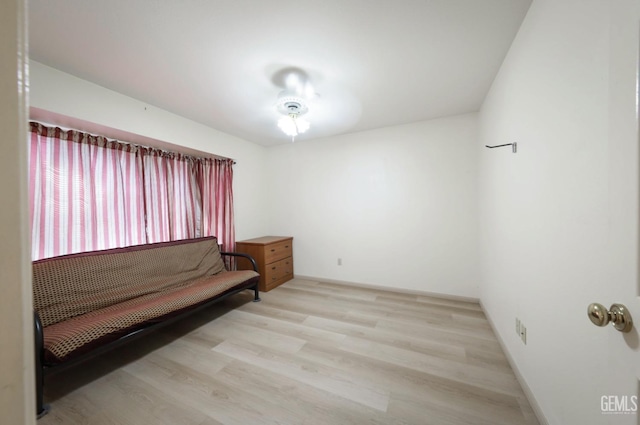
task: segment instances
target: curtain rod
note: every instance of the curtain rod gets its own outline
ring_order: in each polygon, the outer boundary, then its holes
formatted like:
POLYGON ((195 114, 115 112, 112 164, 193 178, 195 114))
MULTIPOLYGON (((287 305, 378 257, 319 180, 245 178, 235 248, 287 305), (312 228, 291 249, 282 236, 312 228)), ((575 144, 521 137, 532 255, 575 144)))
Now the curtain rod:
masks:
MULTIPOLYGON (((49 128, 58 129, 65 132, 72 131, 86 134, 93 137, 100 137, 105 139, 110 142, 120 143, 140 148, 152 149, 169 154, 179 154, 191 158, 198 158, 198 156, 190 153, 186 153, 171 151, 164 148, 149 146, 137 143, 121 140, 118 138, 105 135, 96 134, 95 132, 72 128, 51 123, 48 123, 30 119, 29 124, 34 123, 49 128)), ((211 158, 223 160, 232 160, 234 165, 238 163, 235 159, 205 152, 201 152, 208 158, 211 158)), ((163 142, 159 140, 157 141, 161 143, 170 143, 168 142, 163 142)))

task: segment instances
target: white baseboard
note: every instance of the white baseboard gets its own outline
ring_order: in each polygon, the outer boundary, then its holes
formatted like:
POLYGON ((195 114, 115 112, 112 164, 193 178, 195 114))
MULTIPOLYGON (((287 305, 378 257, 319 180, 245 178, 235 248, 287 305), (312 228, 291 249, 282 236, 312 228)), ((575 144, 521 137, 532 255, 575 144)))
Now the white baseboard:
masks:
POLYGON ((543 413, 541 408, 529 386, 517 367, 513 358, 508 350, 491 317, 480 301, 480 305, 508 361, 532 409, 540 424, 541 425, 550 425, 543 413))
POLYGON ((424 291, 393 287, 377 285, 363 283, 347 281, 336 280, 310 276, 297 275, 297 273, 294 278, 323 282, 348 286, 358 287, 406 294, 417 295, 450 300, 466 302, 479 303, 479 299, 477 298, 454 295, 439 293, 424 291))

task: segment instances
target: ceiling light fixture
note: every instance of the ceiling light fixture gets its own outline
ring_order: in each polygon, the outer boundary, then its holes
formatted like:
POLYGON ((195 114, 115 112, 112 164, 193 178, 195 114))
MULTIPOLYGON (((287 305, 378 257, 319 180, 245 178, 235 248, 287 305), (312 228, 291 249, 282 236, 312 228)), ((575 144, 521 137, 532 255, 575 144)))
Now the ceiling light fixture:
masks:
POLYGON ((305 132, 310 128, 310 124, 308 121, 301 117, 308 112, 308 108, 306 102, 303 98, 296 96, 290 96, 286 89, 279 95, 276 107, 279 113, 285 115, 278 120, 278 127, 286 134, 292 137, 292 142, 294 142, 297 135, 305 132))

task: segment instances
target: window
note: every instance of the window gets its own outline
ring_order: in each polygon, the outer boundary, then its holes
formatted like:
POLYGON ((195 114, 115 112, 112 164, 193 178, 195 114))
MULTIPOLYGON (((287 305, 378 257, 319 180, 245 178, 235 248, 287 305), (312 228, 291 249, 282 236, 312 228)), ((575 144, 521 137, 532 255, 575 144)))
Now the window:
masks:
POLYGON ((199 158, 119 142, 77 131, 46 127, 38 123, 31 123, 29 160, 30 164, 29 194, 32 235, 32 259, 37 259, 79 252, 205 236, 216 236, 226 250, 233 250, 235 245, 233 218, 233 161, 229 159, 199 158))

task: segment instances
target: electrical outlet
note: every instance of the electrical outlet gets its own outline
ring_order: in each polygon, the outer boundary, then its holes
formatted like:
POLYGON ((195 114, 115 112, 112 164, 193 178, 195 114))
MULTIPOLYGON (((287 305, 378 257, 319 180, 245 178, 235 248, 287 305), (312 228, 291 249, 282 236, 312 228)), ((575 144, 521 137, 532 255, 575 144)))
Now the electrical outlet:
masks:
POLYGON ((515 322, 515 327, 516 333, 525 345, 526 345, 527 336, 526 335, 526 328, 519 318, 516 317, 515 322))
POLYGON ((342 265, 342 260, 343 259, 339 258, 337 260, 337 265, 340 266, 342 265))

